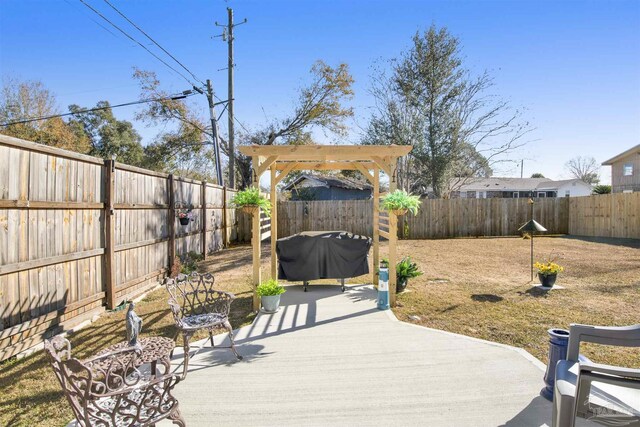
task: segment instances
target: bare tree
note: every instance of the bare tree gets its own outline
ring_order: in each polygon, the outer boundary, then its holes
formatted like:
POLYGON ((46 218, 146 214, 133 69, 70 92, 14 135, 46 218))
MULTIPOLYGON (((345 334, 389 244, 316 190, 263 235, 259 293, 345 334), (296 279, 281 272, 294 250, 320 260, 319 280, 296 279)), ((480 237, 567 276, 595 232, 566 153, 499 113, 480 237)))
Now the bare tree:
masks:
MULTIPOLYGON (((346 132, 345 119, 353 115, 352 109, 343 105, 343 101, 351 99, 353 95, 352 85, 353 79, 346 64, 341 64, 334 68, 319 60, 310 68, 313 79, 310 85, 299 90, 297 102, 291 115, 283 119, 276 120, 257 131, 239 136, 240 144, 272 145, 277 143, 301 145, 313 143, 309 130, 317 128, 343 136, 346 132)), ((237 158, 238 171, 241 187, 245 187, 251 184, 251 159, 238 153, 237 158)))
POLYGON ((596 184, 600 181, 599 172, 600 166, 594 157, 586 157, 578 156, 568 161, 564 166, 568 170, 572 177, 579 179, 589 184, 596 184))
MULTIPOLYGON (((334 68, 319 60, 311 67, 312 81, 309 85, 300 89, 293 111, 289 116, 274 121, 257 130, 239 134, 237 138, 239 145, 248 144, 266 145, 279 144, 312 144, 310 130, 315 128, 342 135, 346 132, 345 119, 353 115, 352 109, 344 106, 342 101, 351 99, 353 79, 345 63, 334 68)), ((181 166, 193 162, 192 156, 207 152, 203 147, 210 146, 212 139, 211 129, 197 112, 184 101, 169 99, 150 103, 146 109, 139 114, 138 118, 145 119, 153 124, 176 122, 180 124, 176 131, 162 134, 148 151, 158 153, 159 158, 179 159, 181 166)), ((141 83, 142 97, 155 99, 167 98, 168 93, 161 90, 155 74, 148 72, 136 70, 134 77, 141 83)), ((236 170, 238 181, 243 188, 251 184, 251 159, 236 152, 236 170)), ((221 138, 220 148, 225 155, 230 156, 228 144, 225 138, 221 138)))

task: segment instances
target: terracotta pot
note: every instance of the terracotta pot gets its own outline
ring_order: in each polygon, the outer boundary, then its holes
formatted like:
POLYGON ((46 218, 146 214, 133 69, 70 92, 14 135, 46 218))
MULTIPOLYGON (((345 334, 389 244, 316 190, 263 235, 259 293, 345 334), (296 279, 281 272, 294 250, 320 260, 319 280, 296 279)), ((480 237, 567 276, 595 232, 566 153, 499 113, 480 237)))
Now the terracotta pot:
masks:
POLYGON ((553 274, 545 275, 538 273, 538 277, 540 282, 543 287, 550 288, 555 284, 557 276, 557 274, 553 274))

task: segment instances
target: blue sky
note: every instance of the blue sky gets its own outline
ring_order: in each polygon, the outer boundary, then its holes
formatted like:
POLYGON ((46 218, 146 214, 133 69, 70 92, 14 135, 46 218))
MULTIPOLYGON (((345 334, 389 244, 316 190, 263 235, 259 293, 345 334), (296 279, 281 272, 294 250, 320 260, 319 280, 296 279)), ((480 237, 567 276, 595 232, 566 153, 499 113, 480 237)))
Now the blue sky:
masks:
MULTIPOLYGON (((226 71, 216 71, 226 66, 226 44, 213 36, 220 33, 213 21, 226 22, 226 6, 234 7, 237 22, 247 17, 248 23, 236 28, 236 115, 248 128, 257 128, 268 119, 281 117, 289 111, 297 89, 306 83, 310 66, 319 58, 331 64, 348 63, 355 79, 354 118, 350 123, 352 131, 346 142, 356 141, 359 128, 365 126, 373 100, 368 92, 372 63, 398 56, 410 46, 411 35, 434 24, 447 27, 462 43, 466 66, 476 73, 488 69, 496 79, 495 93, 526 110, 525 117, 535 128, 526 147, 511 156, 514 161, 524 160, 525 177, 539 171, 552 178, 568 177, 563 163, 577 155, 592 156, 601 162, 640 142, 640 1, 333 1, 227 1, 111 0, 114 4, 184 63, 201 79, 211 78, 220 97, 226 98, 226 71)), ((133 66, 156 71, 166 90, 187 90, 190 85, 139 47, 110 27, 111 34, 97 24, 108 26, 77 0, 3 0, 0 6, 0 69, 2 76, 40 80, 55 93, 62 108, 71 103, 90 106, 103 99, 118 103, 136 100, 139 91, 131 77, 133 66)), ((102 0, 86 0, 141 41, 144 37, 115 14, 102 0)), ((159 130, 135 123, 147 143, 159 130)), ((520 175, 515 162, 500 168, 497 175, 520 175)), ((118 116, 132 121, 135 107, 115 110, 118 116)), ((192 98, 205 114, 206 99, 192 98)), ((603 168, 602 181, 609 181, 609 170, 603 168)))

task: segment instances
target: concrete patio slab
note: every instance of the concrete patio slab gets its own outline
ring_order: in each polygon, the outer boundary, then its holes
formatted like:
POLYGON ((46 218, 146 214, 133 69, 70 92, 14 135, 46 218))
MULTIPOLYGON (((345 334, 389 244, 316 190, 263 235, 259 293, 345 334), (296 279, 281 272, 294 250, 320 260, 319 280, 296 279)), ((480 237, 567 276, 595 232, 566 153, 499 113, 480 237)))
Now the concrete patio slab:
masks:
MULTIPOLYGON (((259 314, 254 323, 236 331, 236 343, 245 360, 237 362, 228 349, 211 349, 206 341, 194 344, 203 347, 191 361, 188 377, 174 391, 188 426, 436 426, 542 426, 551 424, 551 404, 538 395, 543 383, 544 365, 521 349, 409 324, 397 321, 390 311, 378 311, 375 306, 375 291, 371 286, 352 285, 342 294, 338 285, 312 285, 306 294, 299 286, 291 286, 283 296, 281 310, 274 314, 259 314)), ((182 356, 177 350, 174 356, 174 366, 180 373, 182 356)), ((229 345, 225 335, 216 338, 216 345, 229 345)))

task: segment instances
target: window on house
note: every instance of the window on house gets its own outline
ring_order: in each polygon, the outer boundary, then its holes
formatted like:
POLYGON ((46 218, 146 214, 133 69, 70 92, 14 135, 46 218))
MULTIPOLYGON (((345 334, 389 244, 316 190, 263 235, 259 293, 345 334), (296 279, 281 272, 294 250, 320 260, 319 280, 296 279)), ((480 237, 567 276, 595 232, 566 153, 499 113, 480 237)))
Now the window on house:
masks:
POLYGON ((538 192, 537 195, 538 198, 542 198, 546 197, 546 192, 538 192))
POLYGON ((623 176, 632 176, 633 174, 633 164, 629 163, 623 166, 623 176))
POLYGON ((570 190, 566 190, 565 193, 565 197, 570 197, 570 190))
POLYGON ((513 198, 519 198, 519 192, 513 192, 513 198))

